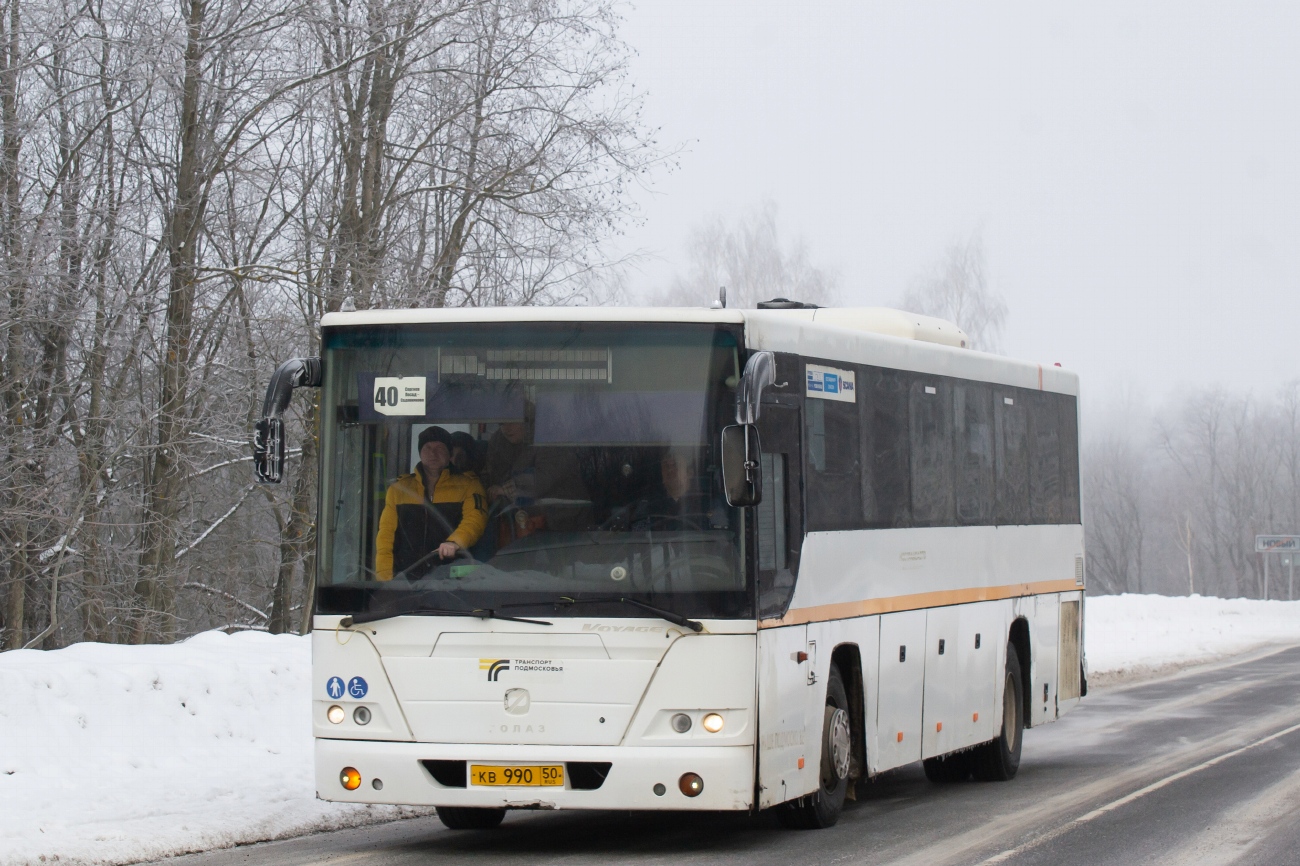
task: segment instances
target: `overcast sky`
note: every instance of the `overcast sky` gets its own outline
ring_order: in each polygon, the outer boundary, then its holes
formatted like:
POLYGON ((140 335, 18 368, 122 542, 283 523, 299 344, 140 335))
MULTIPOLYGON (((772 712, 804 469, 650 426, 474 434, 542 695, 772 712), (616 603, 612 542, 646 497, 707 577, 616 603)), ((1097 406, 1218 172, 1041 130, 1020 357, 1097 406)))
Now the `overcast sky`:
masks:
POLYGON ((982 228, 993 286, 1011 307, 1006 347, 1012 355, 1076 368, 1092 395, 1127 387, 1160 399, 1179 388, 1217 383, 1264 393, 1300 372, 1300 3, 1108 2, 1071 3, 769 2, 762 0, 643 0, 628 12, 623 35, 638 52, 632 77, 649 95, 649 120, 686 148, 677 171, 657 177, 652 193, 639 195, 645 224, 626 237, 624 247, 651 255, 632 279, 633 289, 650 290, 681 270, 690 228, 709 215, 735 216, 768 197, 780 207, 782 232, 804 237, 814 262, 838 273, 844 304, 893 305, 914 277, 931 269, 946 246, 982 228))

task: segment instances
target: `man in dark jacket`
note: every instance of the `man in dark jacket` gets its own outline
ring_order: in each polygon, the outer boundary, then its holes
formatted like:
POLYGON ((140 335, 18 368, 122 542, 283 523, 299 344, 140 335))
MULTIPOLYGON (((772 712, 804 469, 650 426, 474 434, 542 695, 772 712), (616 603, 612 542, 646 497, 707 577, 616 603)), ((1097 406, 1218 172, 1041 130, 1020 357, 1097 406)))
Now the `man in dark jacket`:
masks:
POLYGON ((486 496, 475 474, 454 472, 450 468, 452 436, 442 427, 433 426, 421 431, 418 441, 420 460, 412 473, 398 478, 388 489, 377 535, 376 574, 378 580, 387 581, 396 576, 418 580, 443 561, 455 557, 460 549, 472 546, 482 534, 487 522, 486 496))

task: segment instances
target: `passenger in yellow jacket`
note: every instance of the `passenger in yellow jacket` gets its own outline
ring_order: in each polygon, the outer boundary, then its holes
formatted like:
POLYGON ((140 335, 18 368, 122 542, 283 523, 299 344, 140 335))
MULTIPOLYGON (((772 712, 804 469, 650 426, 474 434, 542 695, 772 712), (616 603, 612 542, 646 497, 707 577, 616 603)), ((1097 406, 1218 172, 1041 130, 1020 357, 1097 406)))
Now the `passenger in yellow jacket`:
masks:
POLYGON ((444 428, 433 426, 422 431, 418 440, 420 461, 412 473, 398 478, 388 489, 377 536, 376 575, 378 580, 389 581, 395 576, 418 580, 437 566, 457 555, 458 550, 472 546, 484 532, 488 518, 484 489, 473 472, 456 473, 449 470, 451 436, 444 428), (437 479, 430 493, 428 482, 430 478, 437 479))

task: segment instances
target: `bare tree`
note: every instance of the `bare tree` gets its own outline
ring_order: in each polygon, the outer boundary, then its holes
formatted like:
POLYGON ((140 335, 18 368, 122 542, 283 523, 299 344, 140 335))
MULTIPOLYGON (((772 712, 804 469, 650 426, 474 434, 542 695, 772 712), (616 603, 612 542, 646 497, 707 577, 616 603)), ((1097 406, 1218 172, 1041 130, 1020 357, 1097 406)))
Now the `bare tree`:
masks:
POLYGON ((1087 533, 1088 574, 1107 592, 1143 592, 1143 559, 1146 474, 1145 457, 1141 452, 1141 444, 1126 434, 1112 434, 1084 449, 1083 457, 1083 499, 1085 506, 1084 521, 1087 533))
POLYGON ((628 48, 617 38, 618 18, 608 0, 363 0, 183 0, 161 6, 141 0, 0 0, 0 440, 0 644, 58 646, 73 639, 159 641, 213 626, 292 630, 309 626, 314 582, 315 403, 295 402, 292 483, 281 489, 254 488, 249 477, 247 430, 273 365, 289 356, 314 353, 318 319, 349 294, 368 304, 552 303, 609 296, 600 244, 628 213, 625 184, 662 158, 639 118, 640 97, 626 85, 628 48))
POLYGON ((720 287, 726 288, 729 307, 754 307, 758 302, 777 297, 824 305, 833 301, 837 283, 835 274, 812 264, 804 240, 782 241, 777 223, 778 209, 774 201, 765 200, 732 221, 717 216, 692 229, 687 245, 689 260, 687 273, 676 275, 669 290, 651 297, 652 304, 669 306, 706 306, 717 299, 720 287))
POLYGON ((900 306, 909 311, 953 321, 966 332, 974 349, 1000 353, 1008 309, 1003 299, 989 286, 982 234, 977 230, 963 243, 953 243, 947 248, 932 274, 916 279, 900 301, 900 306))

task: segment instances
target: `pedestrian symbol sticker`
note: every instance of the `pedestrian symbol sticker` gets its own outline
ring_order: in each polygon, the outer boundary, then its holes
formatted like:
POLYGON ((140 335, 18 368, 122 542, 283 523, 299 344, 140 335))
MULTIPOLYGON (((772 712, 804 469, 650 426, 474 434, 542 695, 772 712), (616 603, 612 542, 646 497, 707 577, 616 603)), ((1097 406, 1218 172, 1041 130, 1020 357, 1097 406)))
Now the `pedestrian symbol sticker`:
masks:
POLYGON ((344 682, 339 676, 334 676, 327 681, 326 688, 328 695, 333 699, 338 699, 342 697, 344 693, 344 682))
POLYGON ((348 682, 347 689, 348 693, 352 698, 357 699, 364 698, 368 691, 368 686, 364 678, 358 676, 353 678, 348 682))

